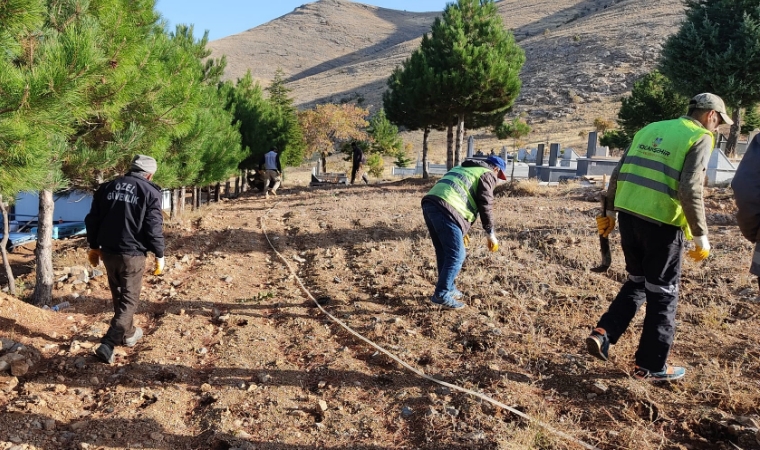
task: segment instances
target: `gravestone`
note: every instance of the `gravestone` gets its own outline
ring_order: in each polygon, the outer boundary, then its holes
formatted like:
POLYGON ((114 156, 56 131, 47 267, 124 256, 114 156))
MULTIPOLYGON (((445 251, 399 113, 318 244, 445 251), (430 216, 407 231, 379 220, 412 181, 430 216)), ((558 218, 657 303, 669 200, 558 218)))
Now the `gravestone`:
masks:
POLYGON ((544 156, 545 144, 541 143, 543 144, 538 144, 537 149, 535 160, 535 164, 538 166, 542 166, 544 163, 544 156))
POLYGON ((467 142, 467 158, 471 158, 474 154, 474 138, 473 136, 469 136, 467 142))
POLYGON ((551 143, 550 146, 549 160, 548 164, 551 168, 557 166, 558 155, 560 150, 560 144, 558 143, 551 143))
POLYGON ((597 156, 597 151, 598 133, 595 131, 593 131, 588 134, 588 140, 586 158, 592 158, 597 156))

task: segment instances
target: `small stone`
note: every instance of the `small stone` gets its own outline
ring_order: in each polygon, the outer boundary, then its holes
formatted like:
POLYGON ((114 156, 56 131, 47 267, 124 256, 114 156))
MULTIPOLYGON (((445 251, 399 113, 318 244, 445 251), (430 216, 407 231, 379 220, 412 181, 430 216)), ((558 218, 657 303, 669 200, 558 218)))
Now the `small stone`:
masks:
POLYGON ((56 424, 55 420, 51 419, 48 419, 43 422, 43 426, 45 430, 50 431, 55 430, 56 428, 56 424))
POLYGON ((466 434, 463 437, 464 439, 473 441, 484 440, 486 437, 485 433, 481 430, 477 430, 466 434))
POLYGON ((410 407, 406 406, 404 406, 401 411, 401 416, 404 418, 408 418, 412 416, 413 415, 413 411, 410 407))
POLYGON ((10 364, 6 361, 0 361, 0 373, 8 371, 10 367, 10 364))
POLYGON ((327 403, 323 400, 319 400, 318 403, 318 405, 321 411, 327 411, 328 407, 327 403))
POLYGON ((85 421, 81 421, 79 422, 75 422, 71 424, 70 424, 69 428, 73 431, 78 431, 84 428, 87 424, 87 422, 85 421))
POLYGON ((56 384, 53 389, 54 392, 57 393, 65 393, 67 390, 67 386, 64 384, 56 384))
POLYGON ((445 412, 449 415, 453 417, 457 417, 459 415, 460 411, 454 407, 452 406, 448 406, 445 408, 445 412))
POLYGON ((270 381, 271 380, 271 376, 268 374, 263 372, 258 374, 258 380, 262 383, 266 383, 270 381))
POLYGON ((233 282, 233 278, 230 276, 226 276, 228 277, 224 278, 224 281, 229 284, 233 282))
POLYGON ((212 389, 211 385, 207 383, 203 383, 201 386, 201 391, 204 392, 210 392, 212 389))
POLYGON ((208 353, 208 349, 205 347, 203 347, 197 350, 198 354, 203 355, 207 354, 208 353))
POLYGON ((96 385, 99 384, 99 379, 96 377, 94 376, 90 378, 90 382, 92 385, 96 385))
POLYGON ((596 398, 598 394, 594 393, 590 393, 586 395, 588 400, 592 400, 596 398))
POLYGON ((162 433, 158 432, 154 432, 150 433, 150 438, 155 441, 159 442, 163 441, 164 437, 164 436, 162 433))
POLYGON ((26 375, 29 369, 29 364, 25 361, 18 360, 11 363, 11 371, 10 369, 12 375, 17 377, 26 375))
POLYGON ((609 387, 605 384, 601 382, 597 381, 590 387, 591 391, 597 394, 601 395, 605 394, 609 391, 609 387))

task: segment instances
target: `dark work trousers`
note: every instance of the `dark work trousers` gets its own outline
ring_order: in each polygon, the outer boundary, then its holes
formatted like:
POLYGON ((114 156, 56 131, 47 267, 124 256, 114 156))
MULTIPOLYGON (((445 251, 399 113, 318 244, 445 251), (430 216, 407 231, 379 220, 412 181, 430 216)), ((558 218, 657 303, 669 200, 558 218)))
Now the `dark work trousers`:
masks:
POLYGON ((125 338, 133 337, 135 330, 133 323, 133 317, 139 302, 143 274, 145 269, 146 256, 142 255, 138 256, 126 255, 114 255, 103 253, 102 258, 106 270, 114 308, 114 316, 111 321, 109 329, 100 342, 114 347, 123 344, 125 338))
POLYGON ((674 340, 675 328, 675 316, 678 300, 678 291, 684 243, 684 232, 678 227, 650 222, 620 211, 618 218, 622 246, 629 278, 598 323, 597 327, 604 328, 611 343, 615 344, 627 328, 640 307, 646 300, 646 309, 643 328, 635 357, 636 365, 654 372, 663 370, 674 340))

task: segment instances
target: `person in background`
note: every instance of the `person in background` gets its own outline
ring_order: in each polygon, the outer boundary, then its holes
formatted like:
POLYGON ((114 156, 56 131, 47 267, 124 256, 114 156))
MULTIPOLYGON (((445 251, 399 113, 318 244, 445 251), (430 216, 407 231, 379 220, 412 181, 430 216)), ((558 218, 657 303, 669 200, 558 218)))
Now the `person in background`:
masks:
POLYGON ((143 329, 134 325, 133 317, 139 303, 143 274, 148 250, 156 256, 154 275, 159 275, 164 271, 165 245, 163 234, 162 197, 160 188, 151 181, 157 169, 155 158, 143 155, 136 155, 128 172, 124 175, 101 185, 94 194, 91 210, 85 218, 87 240, 90 247, 88 259, 92 266, 97 266, 101 259, 105 267, 114 308, 114 314, 108 330, 95 351, 97 357, 109 364, 114 363, 114 347, 121 345, 132 347, 143 337, 143 329))
POLYGON ((644 323, 635 357, 634 378, 655 381, 674 381, 685 376, 685 368, 666 364, 674 340, 676 311, 685 239, 694 239, 695 248, 687 252, 690 258, 698 262, 708 258, 710 249, 703 199, 703 187, 708 160, 715 145, 715 133, 720 124, 732 124, 722 99, 712 93, 704 93, 691 98, 686 115, 676 119, 651 123, 638 132, 611 175, 604 213, 596 219, 600 236, 608 236, 614 229, 617 215, 619 220, 621 243, 629 277, 586 341, 588 353, 607 362, 609 346, 616 343, 626 330, 640 307, 647 302, 644 323))
POLYGON ((742 234, 747 240, 755 245, 749 271, 752 274, 758 276, 757 282, 760 290, 760 155, 760 133, 751 141, 737 169, 731 184, 737 209, 737 223, 742 234))
POLYGON ((272 147, 263 157, 261 166, 262 166, 264 173, 263 180, 264 178, 264 194, 265 198, 268 198, 269 192, 276 196, 276 192, 280 185, 281 179, 282 169, 280 161, 280 156, 276 147, 272 147))
POLYGON ((421 201, 424 219, 434 245, 438 272, 438 280, 431 300, 434 304, 453 309, 464 308, 465 304, 461 301, 464 296, 454 285, 466 257, 466 248, 469 243, 468 232, 479 214, 483 228, 487 234, 487 244, 490 251, 498 251, 498 241, 495 234, 492 212, 494 195, 493 191, 499 179, 506 180, 506 164, 499 156, 490 156, 484 160, 466 160, 459 166, 453 168, 439 180, 421 201))
POLYGON ((351 143, 352 149, 352 165, 351 184, 353 185, 358 175, 360 175, 365 184, 369 184, 369 180, 365 168, 367 162, 365 153, 363 151, 355 141, 351 143))

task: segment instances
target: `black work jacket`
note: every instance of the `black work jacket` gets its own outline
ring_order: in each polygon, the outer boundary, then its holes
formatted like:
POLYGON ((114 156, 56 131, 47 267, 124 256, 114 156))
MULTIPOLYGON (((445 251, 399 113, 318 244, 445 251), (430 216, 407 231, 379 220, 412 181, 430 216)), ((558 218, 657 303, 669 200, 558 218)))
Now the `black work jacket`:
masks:
POLYGON ((154 253, 156 257, 164 257, 165 246, 162 228, 163 223, 161 190, 158 186, 139 175, 130 172, 123 176, 101 185, 95 192, 90 212, 85 219, 88 243, 92 249, 100 249, 107 254, 144 255, 149 251, 154 253))

